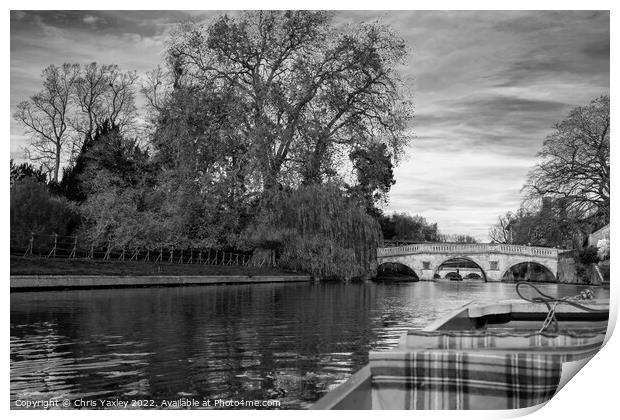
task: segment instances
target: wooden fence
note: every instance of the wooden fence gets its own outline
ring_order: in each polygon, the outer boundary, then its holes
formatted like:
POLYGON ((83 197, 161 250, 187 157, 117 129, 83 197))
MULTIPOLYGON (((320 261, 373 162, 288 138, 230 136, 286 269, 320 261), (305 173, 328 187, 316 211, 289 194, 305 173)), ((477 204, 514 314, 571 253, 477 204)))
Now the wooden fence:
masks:
POLYGON ((269 266, 273 264, 273 260, 266 258, 253 258, 253 252, 231 251, 221 250, 210 248, 157 247, 151 248, 129 247, 114 247, 109 243, 105 246, 96 245, 76 236, 48 235, 20 232, 11 232, 10 247, 10 255, 30 257, 76 259, 115 261, 135 261, 176 264, 195 264, 241 266, 269 266))

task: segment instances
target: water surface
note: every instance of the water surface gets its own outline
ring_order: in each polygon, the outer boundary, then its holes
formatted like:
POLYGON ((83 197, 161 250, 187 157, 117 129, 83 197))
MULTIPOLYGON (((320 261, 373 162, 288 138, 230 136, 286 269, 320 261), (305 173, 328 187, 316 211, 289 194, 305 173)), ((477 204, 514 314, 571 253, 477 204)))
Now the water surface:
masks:
MULTIPOLYGON (((305 408, 325 392, 343 382, 366 363, 369 350, 388 349, 396 344, 401 333, 410 328, 420 328, 439 317, 472 300, 487 302, 517 298, 513 285, 493 283, 421 282, 402 284, 319 284, 307 283, 205 286, 189 287, 59 291, 11 293, 11 400, 59 398, 80 399, 161 399, 194 398, 200 400, 220 398, 251 399, 276 398, 284 408, 305 408)), ((573 295, 585 287, 563 285, 541 285, 544 292, 558 296, 573 295)), ((597 288, 597 297, 609 298, 609 291, 597 288)))

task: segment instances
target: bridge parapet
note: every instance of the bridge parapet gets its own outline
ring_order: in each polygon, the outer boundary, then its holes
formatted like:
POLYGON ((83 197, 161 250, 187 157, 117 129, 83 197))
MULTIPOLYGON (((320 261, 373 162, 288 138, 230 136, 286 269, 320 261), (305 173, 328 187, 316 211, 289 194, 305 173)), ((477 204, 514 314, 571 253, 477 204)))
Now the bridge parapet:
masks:
POLYGON ((398 255, 421 254, 476 254, 480 253, 491 254, 514 254, 538 257, 557 258, 558 252, 557 248, 536 247, 520 245, 498 244, 467 244, 445 243, 422 243, 396 247, 382 248, 377 248, 377 254, 378 258, 398 255))

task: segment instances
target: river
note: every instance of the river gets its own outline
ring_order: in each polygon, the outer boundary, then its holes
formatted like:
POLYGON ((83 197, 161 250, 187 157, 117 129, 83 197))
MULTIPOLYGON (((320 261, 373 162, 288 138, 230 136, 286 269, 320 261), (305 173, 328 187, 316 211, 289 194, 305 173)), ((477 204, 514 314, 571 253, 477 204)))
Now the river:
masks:
MULTIPOLYGON (((513 285, 496 283, 421 282, 397 284, 319 284, 309 283, 89 290, 11 293, 10 400, 41 400, 50 398, 123 400, 142 399, 165 400, 190 399, 278 399, 283 408, 306 408, 323 393, 343 382, 366 363, 369 350, 387 349, 395 345, 400 334, 407 329, 423 327, 436 318, 472 300, 487 302, 517 298, 513 285)), ((559 296, 573 295, 585 287, 547 284, 540 286, 546 293, 559 296)), ((594 288, 597 297, 609 298, 609 290, 594 288)))

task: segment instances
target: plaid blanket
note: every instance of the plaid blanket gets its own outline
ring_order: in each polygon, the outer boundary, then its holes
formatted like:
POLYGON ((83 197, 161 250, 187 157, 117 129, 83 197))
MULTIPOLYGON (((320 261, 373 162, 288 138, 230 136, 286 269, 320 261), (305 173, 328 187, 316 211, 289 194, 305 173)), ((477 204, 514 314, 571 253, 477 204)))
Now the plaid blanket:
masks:
POLYGON ((588 332, 573 333, 565 332, 558 334, 475 331, 461 331, 457 332, 445 331, 434 331, 428 332, 412 330, 403 336, 399 344, 399 350, 478 350, 488 352, 524 351, 530 353, 554 353, 560 355, 563 362, 581 359, 594 355, 601 348, 607 330, 602 329, 588 332))
POLYGON ((523 353, 501 354, 485 354, 460 351, 454 352, 430 351, 420 352, 389 352, 371 353, 372 395, 374 409, 509 409, 529 407, 549 400, 555 394, 561 375, 561 361, 558 355, 531 354, 523 353))
POLYGON ((426 332, 412 331, 405 336, 397 351, 370 352, 373 408, 382 409, 511 409, 528 407, 548 401, 557 390, 563 362, 591 356, 599 350, 604 338, 604 332, 597 331, 584 335, 563 334, 559 335, 476 332, 426 332))

